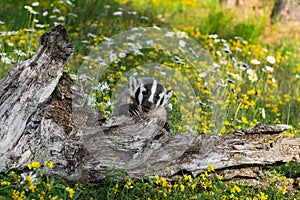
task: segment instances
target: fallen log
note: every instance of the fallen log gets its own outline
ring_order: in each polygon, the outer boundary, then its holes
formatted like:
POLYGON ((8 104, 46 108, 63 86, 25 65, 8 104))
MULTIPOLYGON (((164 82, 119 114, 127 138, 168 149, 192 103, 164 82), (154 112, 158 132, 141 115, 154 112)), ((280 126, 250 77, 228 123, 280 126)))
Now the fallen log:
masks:
POLYGON ((157 175, 175 179, 178 174, 187 173, 197 176, 206 170, 209 164, 214 164, 214 168, 227 179, 231 179, 235 177, 256 178, 261 172, 262 166, 295 161, 299 162, 300 151, 299 138, 291 137, 280 137, 280 133, 288 129, 288 125, 270 125, 260 124, 246 131, 238 130, 231 134, 220 137, 215 135, 171 134, 159 127, 157 119, 147 120, 130 118, 123 116, 104 120, 98 112, 87 106, 84 93, 82 87, 73 81, 68 75, 63 73, 63 68, 74 47, 68 43, 67 32, 63 26, 57 26, 41 37, 39 49, 33 57, 16 64, 8 75, 0 81, 0 173, 12 169, 25 169, 28 163, 35 161, 53 161, 55 166, 46 173, 70 180, 94 182, 103 180, 107 172, 117 169, 127 173, 130 178, 138 179, 157 175))

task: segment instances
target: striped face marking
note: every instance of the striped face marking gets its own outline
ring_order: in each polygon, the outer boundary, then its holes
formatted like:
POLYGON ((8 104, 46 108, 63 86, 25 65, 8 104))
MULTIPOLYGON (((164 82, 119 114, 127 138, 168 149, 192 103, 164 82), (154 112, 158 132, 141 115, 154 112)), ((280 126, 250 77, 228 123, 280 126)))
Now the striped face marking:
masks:
POLYGON ((147 92, 146 91, 146 90, 143 85, 141 85, 138 90, 137 92, 138 96, 137 100, 138 98, 138 105, 142 105, 143 97, 143 93, 147 92))
POLYGON ((151 88, 151 93, 149 98, 149 102, 154 103, 154 95, 156 95, 157 87, 157 82, 158 81, 154 80, 151 88))
POLYGON ((140 105, 143 110, 143 111, 148 112, 164 106, 168 101, 172 95, 172 91, 167 91, 166 88, 159 83, 155 80, 148 82, 144 83, 139 79, 136 89, 134 93, 134 97, 136 101, 137 104, 140 105))

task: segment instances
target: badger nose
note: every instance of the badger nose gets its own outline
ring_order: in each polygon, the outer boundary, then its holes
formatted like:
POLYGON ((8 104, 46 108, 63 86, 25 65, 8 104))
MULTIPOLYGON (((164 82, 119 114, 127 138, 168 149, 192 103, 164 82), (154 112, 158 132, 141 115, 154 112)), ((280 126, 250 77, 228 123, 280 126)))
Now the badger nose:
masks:
POLYGON ((145 112, 149 112, 150 109, 145 107, 142 107, 142 110, 145 112))
POLYGON ((155 109, 155 105, 149 102, 145 102, 143 106, 142 106, 144 111, 146 112, 150 112, 148 111, 155 109))

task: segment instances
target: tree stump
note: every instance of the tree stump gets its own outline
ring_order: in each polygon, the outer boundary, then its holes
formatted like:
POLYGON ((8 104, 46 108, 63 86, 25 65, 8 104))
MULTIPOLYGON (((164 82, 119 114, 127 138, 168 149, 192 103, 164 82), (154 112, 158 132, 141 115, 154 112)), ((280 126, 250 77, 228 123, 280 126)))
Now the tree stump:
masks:
POLYGON ((280 0, 276 0, 273 7, 271 15, 271 19, 272 23, 275 23, 277 21, 283 22, 285 24, 292 24, 296 26, 299 25, 300 15, 300 2, 298 1, 280 0))
POLYGON ((55 175, 68 180, 95 182, 103 180, 107 172, 117 169, 127 173, 130 178, 139 179, 157 175, 175 179, 178 174, 189 173, 196 176, 205 171, 209 164, 214 164, 214 168, 227 179, 242 177, 256 179, 260 172, 262 166, 295 161, 299 161, 300 149, 299 138, 289 137, 280 137, 279 134, 289 128, 287 125, 268 125, 260 124, 246 131, 238 130, 231 134, 221 137, 215 135, 171 134, 158 126, 158 120, 154 119, 149 120, 130 118, 124 116, 111 118, 104 121, 99 113, 86 105, 85 96, 82 87, 73 81, 68 75, 63 73, 63 68, 69 56, 73 50, 73 46, 68 43, 68 37, 65 28, 61 25, 54 28, 40 38, 40 45, 36 53, 33 57, 16 64, 8 75, 0 81, 0 173, 12 169, 25 169, 28 163, 35 161, 54 161, 54 168, 46 172, 51 175, 55 175))

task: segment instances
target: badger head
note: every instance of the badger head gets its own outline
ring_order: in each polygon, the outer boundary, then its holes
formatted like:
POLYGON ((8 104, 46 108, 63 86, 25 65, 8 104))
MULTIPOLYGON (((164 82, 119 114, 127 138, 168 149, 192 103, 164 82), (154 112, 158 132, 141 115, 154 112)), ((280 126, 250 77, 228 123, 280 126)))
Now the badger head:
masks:
POLYGON ((146 78, 136 79, 132 77, 130 77, 129 86, 130 91, 136 102, 141 107, 144 112, 149 112, 158 108, 161 107, 165 106, 171 97, 173 92, 172 90, 167 90, 165 87, 155 80, 150 78, 146 78))

